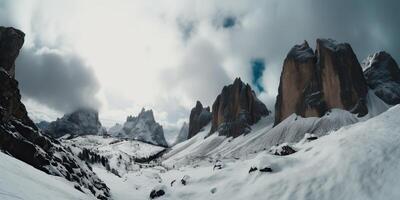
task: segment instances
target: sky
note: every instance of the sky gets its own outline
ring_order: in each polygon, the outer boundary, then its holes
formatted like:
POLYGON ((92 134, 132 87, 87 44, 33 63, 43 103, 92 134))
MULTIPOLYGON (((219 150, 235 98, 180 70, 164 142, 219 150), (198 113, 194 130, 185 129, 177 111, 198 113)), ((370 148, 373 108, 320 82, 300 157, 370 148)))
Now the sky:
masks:
POLYGON ((98 109, 101 121, 105 126, 112 126, 115 122, 123 123, 128 115, 137 115, 142 107, 153 109, 156 118, 167 130, 176 130, 184 121, 188 121, 190 110, 198 99, 205 105, 211 106, 224 85, 230 84, 237 77, 250 84, 260 99, 273 111, 283 61, 291 47, 306 40, 314 47, 316 38, 330 38, 351 44, 360 62, 370 54, 383 50, 388 51, 399 63, 400 57, 400 1, 392 0, 295 0, 221 0, 217 1, 201 0, 16 0, 0 0, 0 25, 16 27, 26 33, 24 46, 16 63, 16 77, 19 82, 23 100, 31 117, 36 121, 45 120, 53 120, 79 108, 88 107, 98 109))

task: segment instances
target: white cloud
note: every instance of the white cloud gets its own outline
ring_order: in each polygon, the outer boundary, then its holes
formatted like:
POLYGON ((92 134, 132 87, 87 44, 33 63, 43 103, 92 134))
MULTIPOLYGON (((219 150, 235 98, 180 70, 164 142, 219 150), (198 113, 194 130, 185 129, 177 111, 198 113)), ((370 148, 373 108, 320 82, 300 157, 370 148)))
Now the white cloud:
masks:
POLYGON ((150 0, 146 1, 130 0, 113 1, 105 0, 68 0, 63 1, 45 0, 7 0, 1 7, 13 16, 8 19, 0 19, 4 24, 13 25, 27 33, 26 47, 30 48, 37 45, 74 52, 92 67, 100 84, 99 96, 103 106, 100 113, 103 120, 110 123, 124 119, 127 114, 135 114, 143 107, 155 109, 156 118, 166 125, 187 118, 189 110, 197 99, 210 105, 223 86, 239 76, 245 81, 250 83, 252 79, 250 61, 255 58, 264 59, 266 67, 263 78, 265 92, 259 96, 272 109, 278 85, 281 66, 288 50, 295 44, 307 39, 313 45, 316 37, 331 37, 338 40, 351 43, 360 59, 377 50, 384 49, 399 57, 399 15, 396 9, 399 1, 371 2, 367 4, 362 1, 319 1, 307 0, 293 1, 271 0, 206 1, 202 0, 150 0), (220 28, 221 18, 234 16, 238 24, 228 29, 220 28))

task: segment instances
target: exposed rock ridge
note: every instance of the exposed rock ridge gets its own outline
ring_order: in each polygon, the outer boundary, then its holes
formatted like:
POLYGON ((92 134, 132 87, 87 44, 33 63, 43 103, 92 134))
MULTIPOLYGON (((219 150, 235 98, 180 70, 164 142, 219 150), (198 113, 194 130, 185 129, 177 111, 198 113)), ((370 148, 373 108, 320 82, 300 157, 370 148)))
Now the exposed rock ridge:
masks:
POLYGON ((188 139, 189 139, 196 135, 197 133, 201 131, 204 126, 205 126, 211 121, 212 115, 210 111, 210 107, 203 107, 203 106, 199 100, 198 102, 197 100, 196 105, 191 111, 189 121, 189 131, 187 140, 188 139))
POLYGON ((3 68, 13 79, 15 76, 15 61, 23 45, 24 41, 25 34, 21 31, 17 29, 15 29, 11 27, 0 27, 0 67, 3 68))
POLYGON ((224 87, 221 93, 217 97, 212 107, 212 124, 210 134, 218 131, 220 135, 231 137, 236 137, 240 135, 248 133, 251 130, 250 125, 252 125, 261 119, 261 117, 267 116, 270 112, 262 102, 256 97, 255 92, 251 88, 249 84, 244 84, 240 78, 236 78, 233 84, 224 87))
POLYGON ((346 43, 339 43, 331 39, 317 39, 317 46, 314 54, 306 41, 300 45, 295 45, 288 54, 284 62, 279 85, 277 100, 275 106, 275 125, 276 125, 294 113, 304 117, 320 117, 330 109, 337 108, 347 110, 362 116, 368 113, 365 103, 366 96, 368 91, 361 67, 350 45, 346 43))

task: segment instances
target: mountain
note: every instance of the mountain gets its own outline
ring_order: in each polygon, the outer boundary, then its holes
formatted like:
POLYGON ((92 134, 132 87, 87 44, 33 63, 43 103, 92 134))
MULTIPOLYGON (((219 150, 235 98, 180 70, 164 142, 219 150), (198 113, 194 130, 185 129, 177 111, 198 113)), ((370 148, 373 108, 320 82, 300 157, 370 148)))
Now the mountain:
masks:
POLYGON ((9 27, 0 27, 0 67, 4 70, 13 78, 15 77, 15 61, 23 45, 24 41, 25 34, 21 31, 20 30, 9 27))
POLYGON ((58 141, 43 135, 29 117, 25 107, 21 100, 21 96, 18 87, 18 83, 14 78, 14 70, 11 66, 16 66, 11 62, 21 47, 19 44, 23 43, 24 34, 20 31, 13 28, 8 28, 0 27, 0 59, 7 60, 9 65, 4 67, 0 66, 0 150, 28 164, 37 169, 51 175, 62 177, 73 183, 77 192, 81 191, 88 194, 92 194, 99 199, 109 199, 110 196, 109 189, 85 163, 71 153, 68 149, 61 145, 58 141))
POLYGON ((162 126, 155 121, 154 116, 152 110, 146 110, 143 108, 140 113, 136 116, 128 116, 126 121, 122 127, 117 125, 117 126, 112 127, 111 132, 108 133, 115 137, 128 139, 132 139, 144 142, 147 142, 151 144, 167 147, 168 145, 165 139, 163 130, 162 126))
POLYGON ((211 112, 209 107, 203 107, 203 106, 200 101, 197 101, 195 107, 191 109, 189 120, 189 131, 187 140, 188 139, 189 139, 196 135, 199 131, 201 131, 203 127, 210 123, 212 116, 211 112))
POLYGON ((363 63, 364 70, 364 74, 367 82, 368 87, 380 98, 388 104, 391 105, 400 104, 400 71, 399 67, 396 62, 391 55, 386 52, 382 51, 369 56, 363 63))
POLYGON ((182 126, 174 143, 174 145, 182 142, 188 140, 186 139, 190 139, 188 138, 189 130, 189 126, 185 121, 182 126))
POLYGON ((270 114, 270 112, 267 108, 256 96, 249 84, 244 84, 240 78, 236 78, 233 84, 224 87, 214 102, 212 108, 212 124, 210 134, 218 131, 219 135, 236 137, 240 135, 245 134, 251 131, 250 125, 254 124, 264 117, 270 114))
MULTIPOLYGON (((305 138, 298 142, 285 144, 295 149, 295 153, 284 156, 274 155, 268 149, 250 153, 240 159, 225 158, 223 153, 218 157, 205 157, 193 158, 199 160, 203 158, 204 162, 192 164, 190 162, 179 170, 172 170, 160 174, 163 181, 162 185, 167 186, 166 193, 169 199, 229 199, 238 200, 242 199, 303 200, 361 199, 365 200, 388 199, 394 200, 400 198, 400 193, 397 189, 400 176, 400 150, 399 146, 400 140, 400 108, 398 105, 380 115, 365 121, 345 127, 315 140, 305 138), (190 177, 187 185, 176 183, 170 187, 170 183, 175 179, 179 180, 184 176, 190 177), (221 169, 215 168, 216 163, 220 163, 221 169)), ((164 166, 177 166, 174 161, 168 159, 163 162, 164 166)), ((175 148, 180 148, 198 137, 197 136, 179 145, 175 148)), ((239 137, 230 141, 242 140, 235 145, 242 145, 243 139, 239 137)), ((259 133, 253 132, 244 137, 259 133)), ((244 145, 251 147, 252 143, 244 145)))
POLYGON ((292 114, 295 113, 303 117, 319 117, 325 114, 329 109, 336 108, 347 110, 362 116, 366 115, 368 111, 365 104, 365 101, 368 90, 361 66, 358 61, 357 58, 350 45, 346 43, 339 43, 331 39, 317 39, 317 45, 315 54, 306 41, 300 45, 296 45, 289 51, 283 65, 275 108, 275 126, 292 114))
POLYGON ((43 130, 47 134, 54 137, 58 138, 68 134, 72 136, 89 135, 96 135, 105 133, 105 131, 101 124, 99 120, 98 113, 96 110, 90 109, 80 109, 76 111, 68 114, 67 114, 53 122, 47 125, 43 130))

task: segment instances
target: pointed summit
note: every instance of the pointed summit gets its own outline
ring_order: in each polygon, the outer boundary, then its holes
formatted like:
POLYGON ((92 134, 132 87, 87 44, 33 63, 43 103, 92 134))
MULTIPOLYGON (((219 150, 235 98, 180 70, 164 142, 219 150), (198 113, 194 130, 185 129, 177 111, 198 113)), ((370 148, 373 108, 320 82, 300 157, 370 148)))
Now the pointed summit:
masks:
POLYGON ((210 108, 208 107, 203 107, 202 103, 199 100, 198 102, 197 100, 196 105, 191 111, 189 120, 189 124, 188 139, 192 138, 194 136, 203 129, 203 127, 207 125, 211 120, 211 115, 210 108))
POLYGON ((236 78, 232 84, 224 87, 220 95, 218 95, 212 107, 212 125, 210 133, 211 134, 218 131, 220 135, 236 137, 240 135, 244 134, 250 131, 250 125, 254 124, 264 116, 267 116, 270 112, 262 102, 256 97, 255 92, 251 88, 249 84, 244 84, 240 78, 236 78))

